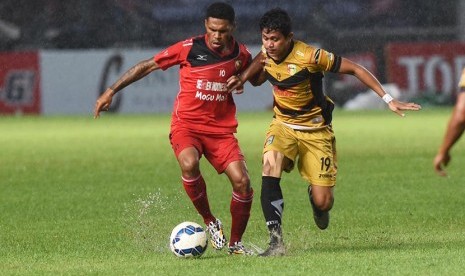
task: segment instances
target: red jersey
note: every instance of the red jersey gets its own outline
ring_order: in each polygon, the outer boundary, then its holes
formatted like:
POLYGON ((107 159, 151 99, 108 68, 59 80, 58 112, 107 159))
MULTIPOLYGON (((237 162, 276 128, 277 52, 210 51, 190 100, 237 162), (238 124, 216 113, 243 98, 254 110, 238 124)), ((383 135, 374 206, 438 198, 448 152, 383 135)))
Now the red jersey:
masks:
POLYGON ((174 103, 171 126, 184 126, 192 130, 210 133, 235 133, 238 124, 236 118, 236 108, 232 94, 227 92, 227 82, 228 78, 243 71, 251 63, 251 55, 245 46, 233 40, 234 46, 232 51, 225 55, 221 55, 208 47, 206 40, 206 34, 179 42, 171 46, 154 56, 155 61, 161 69, 165 70, 174 65, 180 65, 180 89, 174 103))

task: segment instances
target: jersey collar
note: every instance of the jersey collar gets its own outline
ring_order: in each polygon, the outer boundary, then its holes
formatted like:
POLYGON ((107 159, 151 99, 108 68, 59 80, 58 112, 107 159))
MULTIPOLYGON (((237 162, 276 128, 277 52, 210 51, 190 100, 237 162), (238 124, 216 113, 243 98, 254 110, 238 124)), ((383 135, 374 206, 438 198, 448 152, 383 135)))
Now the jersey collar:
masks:
POLYGON ((230 50, 226 51, 228 52, 220 53, 210 47, 210 45, 209 45, 207 36, 205 33, 204 37, 205 43, 209 50, 214 53, 223 58, 233 53, 235 49, 235 42, 236 44, 234 37, 231 36, 231 40, 230 44, 228 48, 230 50))

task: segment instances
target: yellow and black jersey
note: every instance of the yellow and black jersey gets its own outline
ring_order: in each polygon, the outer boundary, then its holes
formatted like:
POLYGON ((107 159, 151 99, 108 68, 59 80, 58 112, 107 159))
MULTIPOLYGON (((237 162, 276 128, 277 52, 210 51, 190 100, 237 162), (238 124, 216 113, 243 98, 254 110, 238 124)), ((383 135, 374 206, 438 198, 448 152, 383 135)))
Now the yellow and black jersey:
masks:
POLYGON ((267 56, 264 69, 267 80, 273 85, 274 107, 274 111, 276 119, 297 129, 306 129, 319 128, 330 124, 332 119, 332 112, 334 108, 334 103, 324 94, 322 81, 325 71, 338 72, 341 64, 341 57, 335 55, 322 49, 314 47, 300 41, 294 40, 287 56, 281 61, 276 61, 266 55, 266 50, 262 46, 262 53, 267 56))
POLYGON ((465 67, 462 72, 461 77, 459 83, 460 92, 465 92, 465 67))

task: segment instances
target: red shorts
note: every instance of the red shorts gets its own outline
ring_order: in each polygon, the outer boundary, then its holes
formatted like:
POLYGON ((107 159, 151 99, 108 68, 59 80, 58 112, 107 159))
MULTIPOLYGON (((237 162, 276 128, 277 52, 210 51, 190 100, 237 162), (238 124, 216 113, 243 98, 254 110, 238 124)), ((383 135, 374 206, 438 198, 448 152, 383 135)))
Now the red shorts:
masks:
POLYGON ((219 174, 223 173, 229 164, 234 161, 245 160, 239 146, 238 142, 233 133, 216 134, 212 133, 203 133, 195 132, 185 128, 177 127, 172 129, 169 136, 171 145, 174 152, 177 158, 182 150, 189 147, 195 147, 199 153, 200 157, 204 155, 205 157, 216 170, 219 174))

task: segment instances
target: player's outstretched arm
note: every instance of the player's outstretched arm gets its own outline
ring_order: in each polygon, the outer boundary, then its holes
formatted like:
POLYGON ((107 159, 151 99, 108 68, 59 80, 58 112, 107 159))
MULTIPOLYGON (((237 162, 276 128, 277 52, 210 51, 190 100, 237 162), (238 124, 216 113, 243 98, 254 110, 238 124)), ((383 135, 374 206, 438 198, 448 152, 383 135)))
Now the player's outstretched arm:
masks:
POLYGON ((113 96, 119 91, 134 82, 144 77, 153 71, 159 68, 157 64, 152 57, 151 59, 144 60, 135 65, 127 71, 109 88, 97 99, 94 110, 94 118, 99 118, 100 112, 108 110, 111 104, 113 96))
POLYGON ((353 75, 359 79, 363 83, 371 89, 381 97, 388 105, 391 110, 397 114, 401 116, 406 116, 402 111, 407 110, 411 110, 416 111, 421 109, 420 105, 413 103, 407 103, 399 101, 395 99, 390 95, 386 93, 386 92, 375 76, 374 76, 364 67, 345 58, 342 58, 341 65, 339 73, 349 74, 353 75))

